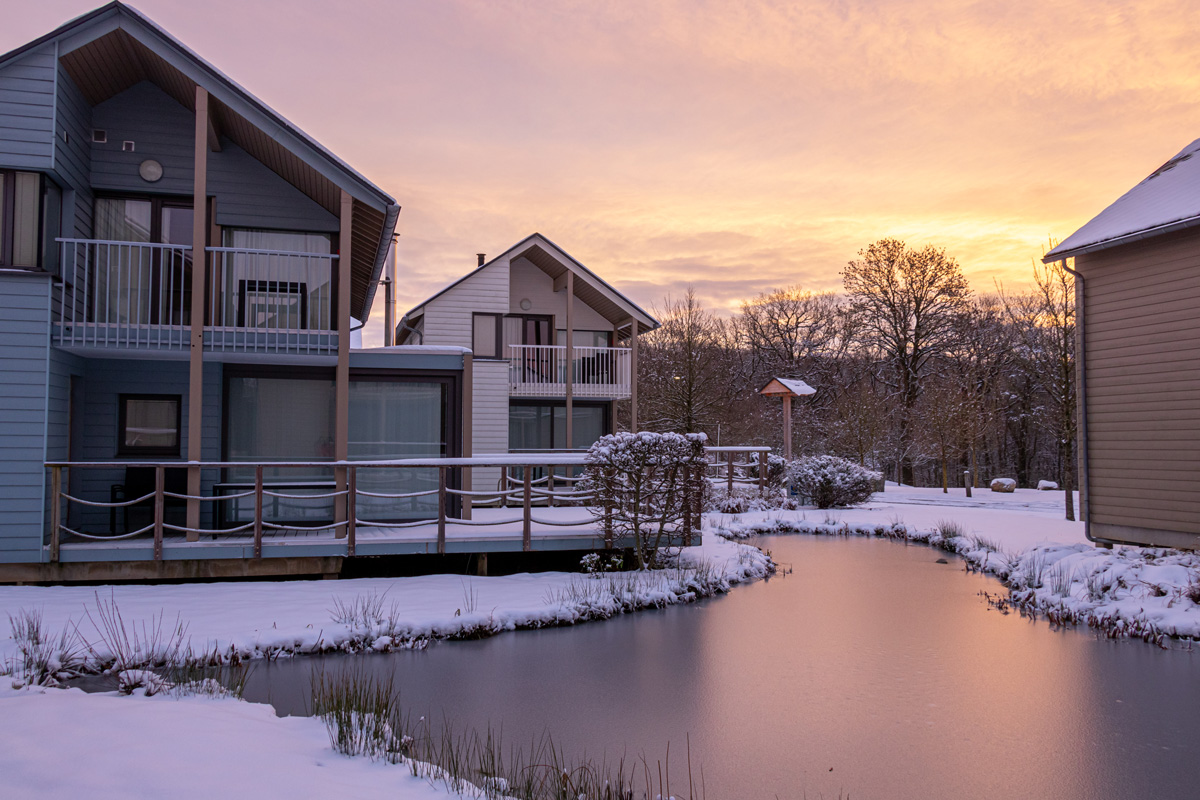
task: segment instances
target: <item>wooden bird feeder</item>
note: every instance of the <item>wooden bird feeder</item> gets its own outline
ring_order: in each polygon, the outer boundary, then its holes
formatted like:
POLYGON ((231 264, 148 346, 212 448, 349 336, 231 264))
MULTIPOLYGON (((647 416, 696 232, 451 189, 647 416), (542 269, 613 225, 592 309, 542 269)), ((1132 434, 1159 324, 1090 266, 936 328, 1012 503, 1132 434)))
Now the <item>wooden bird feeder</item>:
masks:
POLYGON ((783 398, 784 434, 784 456, 789 462, 792 457, 792 399, 815 394, 816 390, 800 379, 789 379, 775 377, 768 384, 757 392, 762 396, 779 396, 783 398))

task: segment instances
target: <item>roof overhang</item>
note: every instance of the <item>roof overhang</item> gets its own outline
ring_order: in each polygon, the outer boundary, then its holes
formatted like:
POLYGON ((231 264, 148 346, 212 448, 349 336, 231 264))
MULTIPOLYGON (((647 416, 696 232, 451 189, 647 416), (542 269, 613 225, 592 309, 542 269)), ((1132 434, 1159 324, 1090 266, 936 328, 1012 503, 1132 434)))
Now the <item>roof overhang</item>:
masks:
POLYGON ((798 379, 773 378, 768 384, 758 391, 759 395, 768 396, 801 397, 815 394, 816 390, 803 381, 798 379))
POLYGON ((131 6, 115 1, 75 19, 27 45, 0 56, 0 65, 34 49, 53 42, 60 63, 91 105, 99 104, 143 81, 149 81, 194 113, 197 85, 209 93, 209 146, 218 150, 222 136, 230 140, 335 216, 340 215, 342 191, 352 197, 351 230, 351 316, 366 321, 400 210, 394 199, 294 125, 131 6))

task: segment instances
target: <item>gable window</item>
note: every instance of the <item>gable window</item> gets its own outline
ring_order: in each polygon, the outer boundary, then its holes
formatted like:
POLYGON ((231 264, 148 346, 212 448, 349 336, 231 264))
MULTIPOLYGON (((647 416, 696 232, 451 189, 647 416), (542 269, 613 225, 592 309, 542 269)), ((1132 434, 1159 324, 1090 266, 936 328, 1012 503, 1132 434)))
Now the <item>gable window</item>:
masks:
POLYGON ((119 401, 119 433, 118 456, 176 456, 180 455, 181 407, 181 395, 170 395, 121 394, 119 401))
POLYGON ((57 224, 61 202, 61 193, 57 187, 38 173, 0 170, 0 267, 15 268, 35 268, 42 265, 44 252, 48 263, 55 263, 57 224))
POLYGON ((472 349, 475 358, 484 359, 493 359, 502 358, 501 347, 502 335, 501 322, 503 315, 497 314, 475 313, 473 317, 473 330, 472 349))

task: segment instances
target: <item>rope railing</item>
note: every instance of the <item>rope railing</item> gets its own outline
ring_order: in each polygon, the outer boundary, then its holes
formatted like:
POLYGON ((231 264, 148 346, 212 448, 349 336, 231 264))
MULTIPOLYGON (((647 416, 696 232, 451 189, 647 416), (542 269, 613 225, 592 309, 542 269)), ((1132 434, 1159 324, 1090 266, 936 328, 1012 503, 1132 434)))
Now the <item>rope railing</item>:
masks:
MULTIPOLYGON (((46 462, 51 475, 50 560, 57 563, 64 537, 93 541, 116 541, 152 536, 155 561, 162 561, 166 534, 172 535, 170 546, 198 542, 203 535, 217 539, 252 534, 254 558, 262 558, 264 531, 274 534, 328 532, 337 540, 345 539, 345 555, 354 557, 359 526, 390 530, 435 527, 438 554, 446 553, 446 525, 485 528, 520 525, 523 550, 532 550, 532 525, 566 528, 597 524, 592 514, 563 518, 532 511, 560 506, 582 507, 598 500, 591 489, 577 488, 587 461, 584 452, 536 453, 460 458, 417 458, 380 461, 234 462, 46 462), (64 480, 72 470, 110 470, 134 468, 154 471, 154 489, 135 498, 104 502, 66 492, 64 480), (465 484, 468 470, 501 467, 501 478, 495 489, 478 489, 465 484), (423 481, 420 471, 436 474, 437 488, 390 492, 379 481, 423 481), (472 519, 472 507, 490 505, 521 510, 519 515, 472 519), (118 533, 116 515, 122 509, 127 529, 135 511, 144 508, 152 513, 152 521, 118 533), (187 491, 166 490, 166 470, 187 471, 187 491), (86 508, 110 510, 109 532, 95 531, 95 514, 88 518, 86 508), (229 483, 211 480, 216 469, 239 478, 229 483), (284 477, 289 471, 306 476, 298 485, 290 485, 284 477), (166 516, 170 500, 174 514, 186 508, 186 520, 166 516), (370 475, 369 489, 358 485, 365 475, 370 475), (425 514, 424 518, 407 520, 402 517, 425 514), (245 477, 253 471, 253 484, 245 477), (360 501, 366 513, 358 514, 360 501)), ((707 448, 727 487, 756 483, 744 473, 757 465, 759 490, 765 488, 766 459, 739 460, 735 454, 767 453, 767 447, 707 448)), ((214 557, 194 550, 196 558, 214 557)), ((606 529, 606 546, 613 545, 606 529)))

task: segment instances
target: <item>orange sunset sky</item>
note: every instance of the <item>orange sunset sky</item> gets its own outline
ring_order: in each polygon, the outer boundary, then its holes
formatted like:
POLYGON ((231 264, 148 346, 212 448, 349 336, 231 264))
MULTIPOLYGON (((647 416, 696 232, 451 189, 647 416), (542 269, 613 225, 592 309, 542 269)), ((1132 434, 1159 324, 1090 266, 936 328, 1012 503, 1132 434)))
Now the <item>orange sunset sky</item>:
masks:
MULTIPOLYGON (((539 230, 647 308, 692 284, 707 307, 732 311, 740 300, 779 285, 838 290, 841 267, 869 242, 886 235, 946 247, 979 291, 1024 285, 1048 237, 1065 237, 1200 134, 1200 2, 856 2, 308 2, 139 0, 135 6, 354 166, 400 201, 399 311, 474 267, 477 251, 493 255, 539 230)), ((0 0, 0 51, 16 47, 99 3, 0 0)), ((378 300, 366 342, 381 340, 382 299, 378 300)))

